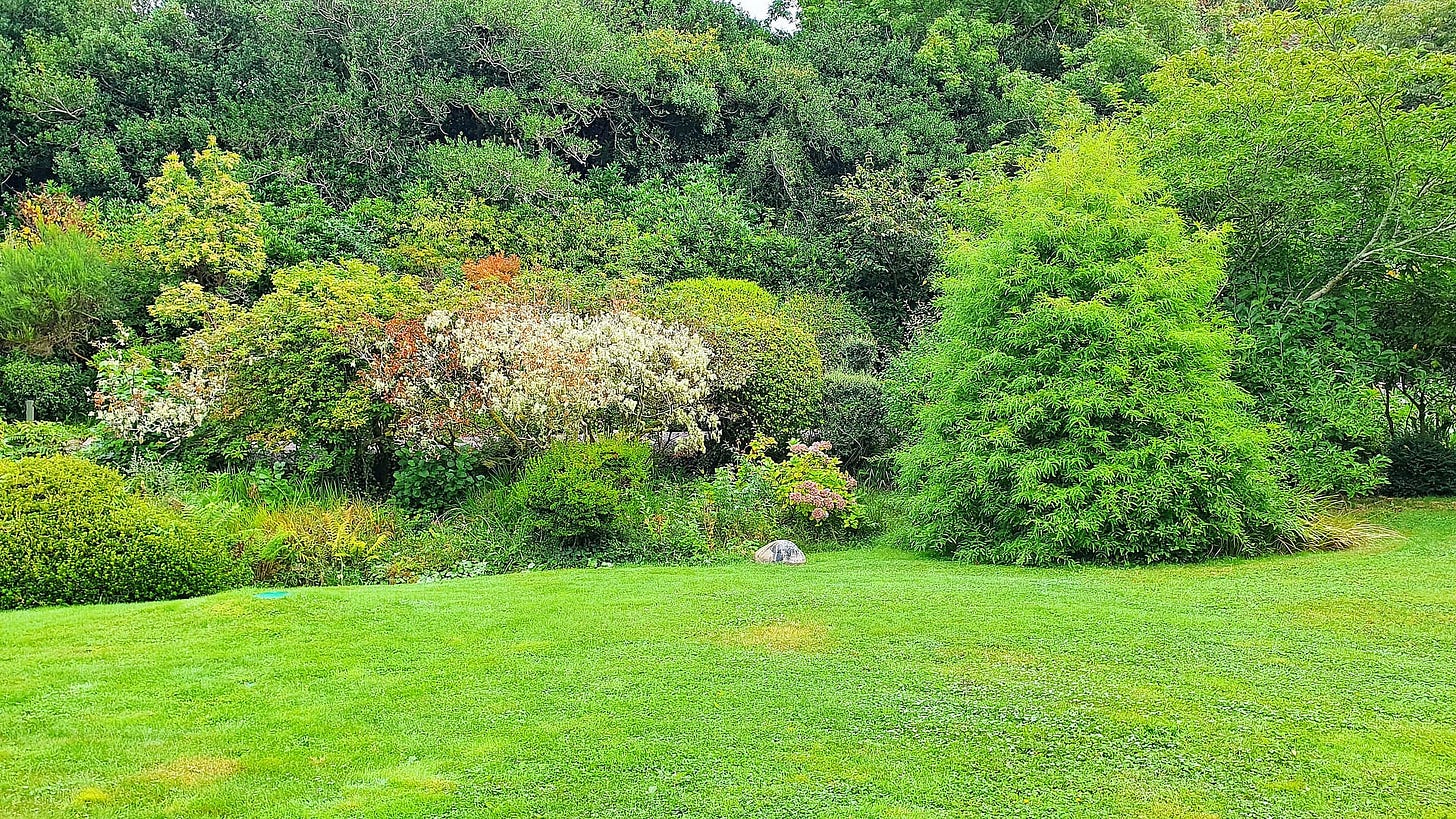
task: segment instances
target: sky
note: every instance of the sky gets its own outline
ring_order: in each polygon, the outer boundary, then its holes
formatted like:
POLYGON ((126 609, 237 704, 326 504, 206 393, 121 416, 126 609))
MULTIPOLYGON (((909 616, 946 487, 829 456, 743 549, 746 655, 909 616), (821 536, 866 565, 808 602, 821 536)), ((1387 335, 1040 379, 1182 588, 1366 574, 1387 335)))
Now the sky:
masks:
MULTIPOLYGON (((772 0, 728 0, 734 5, 756 19, 762 20, 766 15, 772 0)), ((792 32, 796 26, 794 23, 788 23, 784 21, 779 21, 773 24, 774 29, 783 32, 792 32)))
POLYGON ((733 4, 757 19, 762 19, 765 15, 770 4, 771 0, 732 0, 733 4))

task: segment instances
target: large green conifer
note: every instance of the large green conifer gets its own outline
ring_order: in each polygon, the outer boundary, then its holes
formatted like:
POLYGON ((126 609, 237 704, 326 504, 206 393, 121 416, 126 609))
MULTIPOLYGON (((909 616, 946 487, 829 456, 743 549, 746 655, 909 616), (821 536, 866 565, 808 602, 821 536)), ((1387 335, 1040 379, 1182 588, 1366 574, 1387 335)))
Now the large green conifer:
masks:
POLYGON ((1221 236, 1187 227, 1113 133, 1097 131, 1079 136, 984 203, 982 233, 950 254, 940 321, 900 370, 917 376, 899 392, 917 394, 914 438, 900 456, 901 480, 912 496, 908 519, 915 545, 980 560, 1041 564, 1083 559, 1143 561, 1268 550, 1291 536, 1291 501, 1278 478, 1268 435, 1245 411, 1248 397, 1229 380, 1233 335, 1212 302, 1224 277, 1221 236))

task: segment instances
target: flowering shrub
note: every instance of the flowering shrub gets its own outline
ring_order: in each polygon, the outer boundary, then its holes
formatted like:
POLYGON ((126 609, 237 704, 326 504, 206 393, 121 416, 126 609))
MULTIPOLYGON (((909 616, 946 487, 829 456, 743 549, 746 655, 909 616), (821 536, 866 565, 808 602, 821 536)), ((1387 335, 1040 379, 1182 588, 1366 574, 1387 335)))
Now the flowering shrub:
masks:
POLYGON ((781 507, 816 524, 834 520, 847 529, 856 528, 860 521, 858 502, 854 493, 858 482, 840 468, 840 461, 827 453, 833 447, 826 440, 807 445, 796 441, 790 443, 786 459, 776 462, 768 452, 776 443, 773 438, 761 437, 755 440, 744 465, 761 470, 775 491, 781 507))
POLYGON ((516 452, 539 450, 553 442, 614 435, 637 437, 667 429, 686 431, 678 447, 699 450, 717 422, 706 404, 709 391, 709 352, 696 334, 620 311, 586 317, 545 311, 538 306, 488 303, 464 312, 436 311, 422 320, 387 321, 383 340, 372 353, 371 369, 375 390, 398 411, 395 439, 424 451, 483 447, 516 452))
POLYGON ((205 419, 223 390, 223 378, 218 374, 174 364, 161 364, 140 353, 116 350, 102 355, 96 360, 97 378, 94 400, 96 419, 120 438, 138 445, 156 443, 174 447, 195 432, 205 419))

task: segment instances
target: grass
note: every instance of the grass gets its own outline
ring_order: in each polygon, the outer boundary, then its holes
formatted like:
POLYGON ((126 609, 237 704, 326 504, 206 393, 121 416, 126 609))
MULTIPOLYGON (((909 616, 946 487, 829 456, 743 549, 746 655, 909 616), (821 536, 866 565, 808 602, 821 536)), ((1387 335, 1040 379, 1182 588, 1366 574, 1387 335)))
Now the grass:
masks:
POLYGON ((745 565, 538 572, 425 585, 292 590, 283 600, 260 600, 247 590, 170 603, 0 613, 0 816, 516 817, 677 816, 1456 817, 1456 507, 1427 504, 1384 511, 1381 518, 1410 537, 1361 550, 1158 568, 1033 570, 971 566, 877 549, 816 555, 801 569, 745 565))

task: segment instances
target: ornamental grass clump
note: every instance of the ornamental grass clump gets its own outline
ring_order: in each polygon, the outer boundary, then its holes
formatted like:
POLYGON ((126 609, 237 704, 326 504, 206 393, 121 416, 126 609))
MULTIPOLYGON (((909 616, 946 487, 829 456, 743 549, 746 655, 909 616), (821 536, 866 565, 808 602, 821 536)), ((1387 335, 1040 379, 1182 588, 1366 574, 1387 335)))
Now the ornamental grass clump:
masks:
POLYGON ((914 546, 972 559, 1016 564, 1049 564, 1081 560, 1142 562, 1264 552, 1297 540, 1292 498, 1283 487, 1268 433, 1245 411, 1250 399, 1229 378, 1234 338, 1213 300, 1224 275, 1221 235, 1188 228, 1176 212, 1159 202, 1159 189, 1114 135, 1095 131, 1071 142, 985 203, 983 232, 949 256, 939 322, 897 371, 902 382, 891 393, 912 402, 912 439, 899 455, 900 481, 909 494, 904 532, 914 546))

